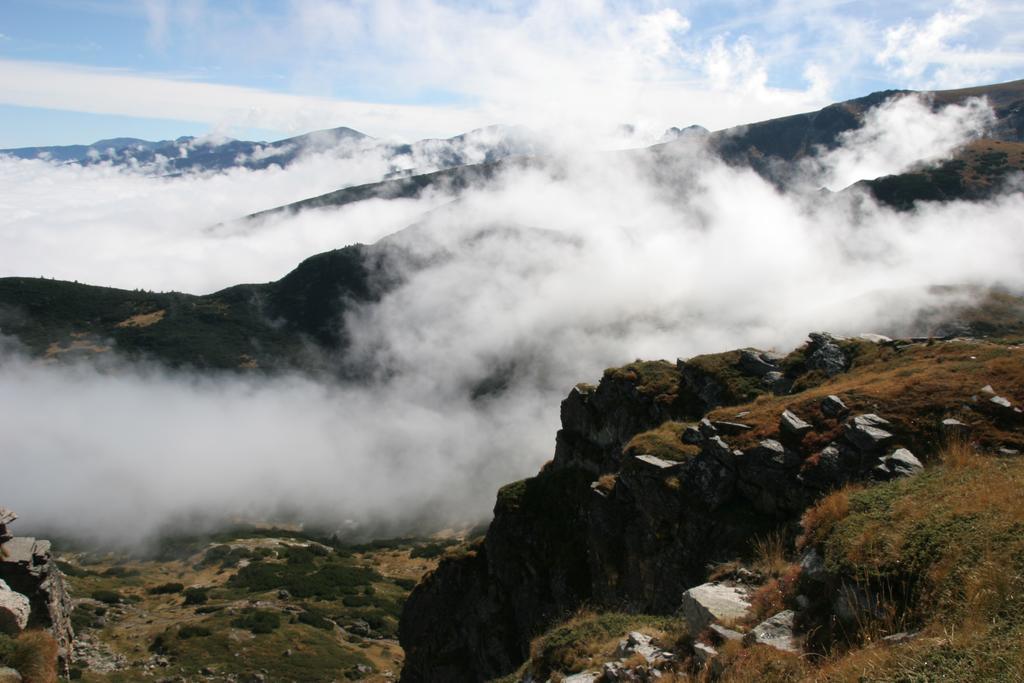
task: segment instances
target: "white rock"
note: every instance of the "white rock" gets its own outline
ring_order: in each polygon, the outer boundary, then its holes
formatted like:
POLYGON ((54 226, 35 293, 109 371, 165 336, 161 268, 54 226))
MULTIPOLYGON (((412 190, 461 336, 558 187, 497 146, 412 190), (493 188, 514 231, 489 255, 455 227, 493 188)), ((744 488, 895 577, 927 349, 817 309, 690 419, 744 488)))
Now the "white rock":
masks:
POLYGON ((11 590, 6 582, 0 579, 0 633, 15 635, 24 630, 27 626, 31 610, 29 598, 22 594, 11 590))
POLYGON ((786 652, 800 653, 800 648, 793 634, 793 625, 795 613, 791 610, 785 610, 757 625, 744 639, 747 645, 757 643, 764 644, 786 652))
POLYGON ((733 622, 744 618, 749 612, 751 606, 748 597, 748 591, 743 587, 714 582, 700 585, 683 592, 681 608, 682 614, 693 634, 698 633, 712 622, 733 622))
POLYGON ((562 683, 594 683, 602 677, 602 673, 594 671, 587 671, 562 678, 562 683))

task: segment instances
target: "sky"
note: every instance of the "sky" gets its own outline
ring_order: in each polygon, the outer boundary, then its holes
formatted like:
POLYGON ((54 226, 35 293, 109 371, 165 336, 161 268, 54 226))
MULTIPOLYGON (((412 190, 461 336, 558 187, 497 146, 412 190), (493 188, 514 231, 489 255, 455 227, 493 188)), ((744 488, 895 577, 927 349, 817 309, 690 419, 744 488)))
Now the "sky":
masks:
POLYGON ((163 139, 210 133, 269 140, 322 128, 347 125, 377 137, 404 140, 450 136, 497 122, 551 128, 599 141, 624 123, 650 141, 670 126, 700 124, 713 129, 821 107, 830 102, 891 88, 936 89, 1016 79, 1024 70, 1024 3, 1005 0, 926 2, 769 0, 664 2, 546 1, 444 2, 440 0, 384 0, 345 2, 322 0, 219 2, 206 0, 5 0, 0 11, 0 148, 80 143, 121 136, 163 139))

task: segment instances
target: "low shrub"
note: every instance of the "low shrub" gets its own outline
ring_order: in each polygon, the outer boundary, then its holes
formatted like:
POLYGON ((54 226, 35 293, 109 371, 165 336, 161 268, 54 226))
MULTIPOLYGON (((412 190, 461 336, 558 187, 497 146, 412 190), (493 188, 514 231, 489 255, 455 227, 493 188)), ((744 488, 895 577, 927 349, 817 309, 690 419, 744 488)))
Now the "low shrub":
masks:
POLYGON ((102 589, 92 591, 91 598, 109 605, 124 603, 124 597, 118 592, 114 590, 102 589))
POLYGON ((255 634, 268 634, 279 628, 281 622, 279 613, 266 610, 248 609, 243 614, 232 621, 231 625, 238 628, 244 628, 255 634))
POLYGON ((179 639, 187 639, 195 637, 208 637, 213 634, 210 629, 202 626, 192 625, 187 625, 180 627, 177 634, 179 639))
POLYGON ((209 599, 208 594, 209 588, 205 587, 192 587, 184 590, 184 605, 201 605, 206 603, 209 599))

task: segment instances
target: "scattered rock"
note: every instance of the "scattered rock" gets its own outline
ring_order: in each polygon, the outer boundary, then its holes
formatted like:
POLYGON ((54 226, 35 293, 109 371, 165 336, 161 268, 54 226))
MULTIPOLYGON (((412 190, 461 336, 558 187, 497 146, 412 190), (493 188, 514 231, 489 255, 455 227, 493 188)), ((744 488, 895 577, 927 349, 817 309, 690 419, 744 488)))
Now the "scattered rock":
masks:
POLYGON ((595 683, 601 679, 603 673, 594 671, 587 671, 568 676, 562 679, 562 683, 595 683))
POLYGON ((844 402, 837 395, 830 395, 821 401, 820 407, 823 414, 828 417, 834 418, 842 415, 849 411, 844 402))
POLYGON ((803 420, 789 410, 785 410, 781 416, 779 425, 781 430, 784 434, 796 437, 802 436, 812 430, 812 425, 803 420))
POLYGON ((0 580, 0 633, 11 635, 17 635, 27 627, 31 611, 31 604, 28 597, 11 589, 5 581, 0 580))
POLYGON ((924 469, 922 464, 908 449, 901 448, 881 459, 874 469, 875 474, 884 479, 890 479, 915 475, 924 469))
POLYGON ((1005 456, 1015 456, 1020 454, 1020 450, 1012 448, 1006 447, 1001 447, 997 450, 999 454, 1005 456))
POLYGON ((748 425, 736 422, 724 421, 715 421, 711 423, 721 435, 722 434, 729 436, 740 434, 752 429, 752 427, 748 425))
POLYGON ((656 646, 651 637, 639 632, 630 632, 627 637, 619 642, 615 656, 621 659, 627 659, 638 653, 649 664, 671 660, 675 659, 675 655, 656 646))
POLYGON ((844 434, 849 441, 861 451, 872 452, 879 450, 894 437, 891 433, 881 427, 890 425, 888 421, 873 414, 865 414, 853 418, 844 425, 844 434))
POLYGON ((12 668, 6 667, 0 667, 0 683, 22 683, 23 679, 21 675, 17 671, 12 668))
POLYGON ((949 434, 956 434, 967 430, 967 425, 958 419, 952 418, 944 418, 941 424, 943 432, 949 434))
POLYGON ((367 637, 373 632, 369 624, 363 620, 356 620, 343 627, 346 631, 360 636, 367 637))
POLYGON ((979 390, 980 394, 991 397, 997 395, 991 385, 986 385, 979 390))
POLYGON ((744 644, 751 645, 757 643, 764 644, 786 652, 797 653, 801 651, 793 633, 793 628, 795 613, 791 610, 786 610, 777 614, 754 627, 744 638, 744 644))
POLYGON ((715 582, 711 582, 694 587, 684 592, 682 597, 681 612, 692 633, 698 633, 711 623, 718 621, 737 621, 745 617, 749 612, 751 605, 748 599, 748 590, 744 587, 715 582))
POLYGON ((833 377, 843 372, 847 369, 849 362, 842 350, 836 343, 836 339, 827 333, 811 333, 806 364, 811 370, 819 370, 829 377, 833 377))

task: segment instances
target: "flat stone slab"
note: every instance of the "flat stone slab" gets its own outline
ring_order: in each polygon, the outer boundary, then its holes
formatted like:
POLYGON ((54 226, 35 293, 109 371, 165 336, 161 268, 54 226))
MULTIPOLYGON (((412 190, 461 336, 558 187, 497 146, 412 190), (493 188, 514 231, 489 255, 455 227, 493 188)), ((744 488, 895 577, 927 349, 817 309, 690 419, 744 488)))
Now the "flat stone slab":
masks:
POLYGON ((562 683, 595 683, 602 678, 603 674, 602 672, 592 671, 587 671, 569 676, 562 679, 562 683))
POLYGON ((33 552, 36 545, 36 539, 31 537, 14 537, 3 544, 2 548, 4 561, 10 563, 31 564, 33 559, 33 552))
POLYGON ((634 457, 634 465, 640 469, 656 471, 661 471, 677 467, 681 464, 680 463, 662 459, 652 455, 646 454, 642 454, 634 457))
POLYGON ((696 634, 713 622, 723 622, 730 623, 738 621, 747 616, 751 607, 748 590, 744 587, 717 582, 711 582, 694 587, 684 592, 682 598, 681 611, 692 633, 696 634))

